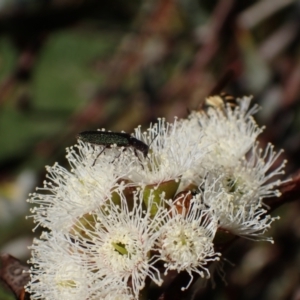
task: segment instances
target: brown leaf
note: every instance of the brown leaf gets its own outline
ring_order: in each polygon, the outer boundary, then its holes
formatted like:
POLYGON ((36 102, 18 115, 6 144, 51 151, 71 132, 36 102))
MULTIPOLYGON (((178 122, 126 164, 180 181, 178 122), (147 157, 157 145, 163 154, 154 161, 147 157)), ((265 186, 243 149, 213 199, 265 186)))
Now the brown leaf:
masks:
POLYGON ((24 300, 29 299, 28 293, 25 293, 24 287, 28 282, 30 278, 30 274, 23 271, 28 271, 29 267, 22 264, 19 260, 12 256, 8 254, 2 254, 0 257, 1 259, 0 278, 11 290, 16 296, 20 300, 24 300))

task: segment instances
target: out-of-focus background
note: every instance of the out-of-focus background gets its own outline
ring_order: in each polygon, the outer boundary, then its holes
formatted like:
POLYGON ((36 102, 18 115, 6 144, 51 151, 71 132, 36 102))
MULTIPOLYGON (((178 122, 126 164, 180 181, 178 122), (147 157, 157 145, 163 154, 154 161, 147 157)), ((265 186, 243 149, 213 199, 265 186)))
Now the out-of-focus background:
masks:
MULTIPOLYGON (((45 165, 52 165, 56 161, 66 166, 65 147, 73 145, 76 141, 76 133, 88 129, 105 128, 109 130, 130 132, 138 125, 146 126, 158 117, 164 117, 171 121, 174 116, 185 117, 189 110, 196 109, 204 98, 215 91, 223 90, 235 96, 252 95, 262 108, 257 117, 258 124, 267 126, 261 137, 262 145, 272 142, 277 150, 285 148, 284 158, 288 159, 287 175, 300 168, 300 0, 263 0, 259 1, 221 0, 138 0, 134 1, 64 0, 0 0, 0 251, 9 253, 25 262, 30 253, 27 248, 33 237, 31 220, 25 220, 25 215, 29 215, 26 199, 35 186, 41 186, 45 175, 45 165)), ((239 240, 225 255, 230 262, 224 265, 227 285, 217 276, 215 289, 207 288, 199 292, 195 299, 271 299, 300 299, 300 208, 298 203, 290 203, 273 212, 281 217, 280 221, 275 222, 269 234, 274 236, 275 245, 239 240)), ((0 288, 0 299, 6 300, 15 298, 6 290, 0 288)))

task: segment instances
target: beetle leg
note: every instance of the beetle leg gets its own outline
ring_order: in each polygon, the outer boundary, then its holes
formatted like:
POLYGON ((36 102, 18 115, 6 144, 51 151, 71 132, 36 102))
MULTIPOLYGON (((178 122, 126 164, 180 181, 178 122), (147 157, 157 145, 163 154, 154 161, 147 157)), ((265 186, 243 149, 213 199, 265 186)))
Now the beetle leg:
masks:
POLYGON ((105 146, 102 151, 101 150, 95 159, 92 165, 93 166, 95 166, 95 164, 100 155, 102 154, 107 147, 108 146, 105 146))

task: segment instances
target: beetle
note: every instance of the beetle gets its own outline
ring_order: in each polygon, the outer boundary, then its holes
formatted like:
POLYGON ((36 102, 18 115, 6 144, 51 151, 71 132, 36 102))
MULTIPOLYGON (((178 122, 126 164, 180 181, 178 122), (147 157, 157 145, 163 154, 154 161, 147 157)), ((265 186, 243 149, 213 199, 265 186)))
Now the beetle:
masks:
POLYGON ((78 134, 77 138, 87 143, 98 146, 104 146, 104 149, 99 153, 94 162, 93 165, 94 166, 97 159, 106 149, 112 147, 114 144, 118 147, 132 147, 136 156, 139 158, 138 153, 137 155, 137 150, 141 152, 146 159, 149 150, 149 146, 143 142, 126 133, 120 132, 96 131, 85 131, 78 134))

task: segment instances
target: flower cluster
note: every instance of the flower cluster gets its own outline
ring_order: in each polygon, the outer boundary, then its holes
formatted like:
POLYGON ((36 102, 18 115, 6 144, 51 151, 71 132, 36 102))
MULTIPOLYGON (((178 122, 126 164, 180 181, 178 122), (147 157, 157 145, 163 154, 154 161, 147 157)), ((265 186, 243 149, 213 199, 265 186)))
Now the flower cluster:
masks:
POLYGON ((199 111, 192 112, 188 118, 170 123, 161 118, 144 133, 138 127, 131 139, 145 144, 149 149, 146 157, 132 141, 122 147, 118 144, 102 145, 100 141, 97 145, 79 140, 77 145, 68 149, 67 156, 71 169, 67 170, 57 164, 47 168, 48 174, 44 186, 31 195, 29 201, 34 204, 31 216, 37 225, 48 229, 32 244, 31 279, 26 288, 32 299, 112 299, 146 299, 150 283, 161 285, 170 272, 189 272, 191 280, 184 288, 188 288, 195 274, 204 278, 210 278, 209 267, 211 262, 219 260, 221 254, 215 251, 217 232, 225 232, 255 240, 273 240, 263 235, 274 220, 268 214, 262 199, 280 195, 276 188, 281 183, 277 176, 283 173, 284 163, 274 165, 280 153, 275 153, 271 144, 261 151, 256 139, 263 129, 258 126, 253 117, 256 107, 250 109, 250 98, 246 97, 238 100, 235 106, 212 106, 199 111))

